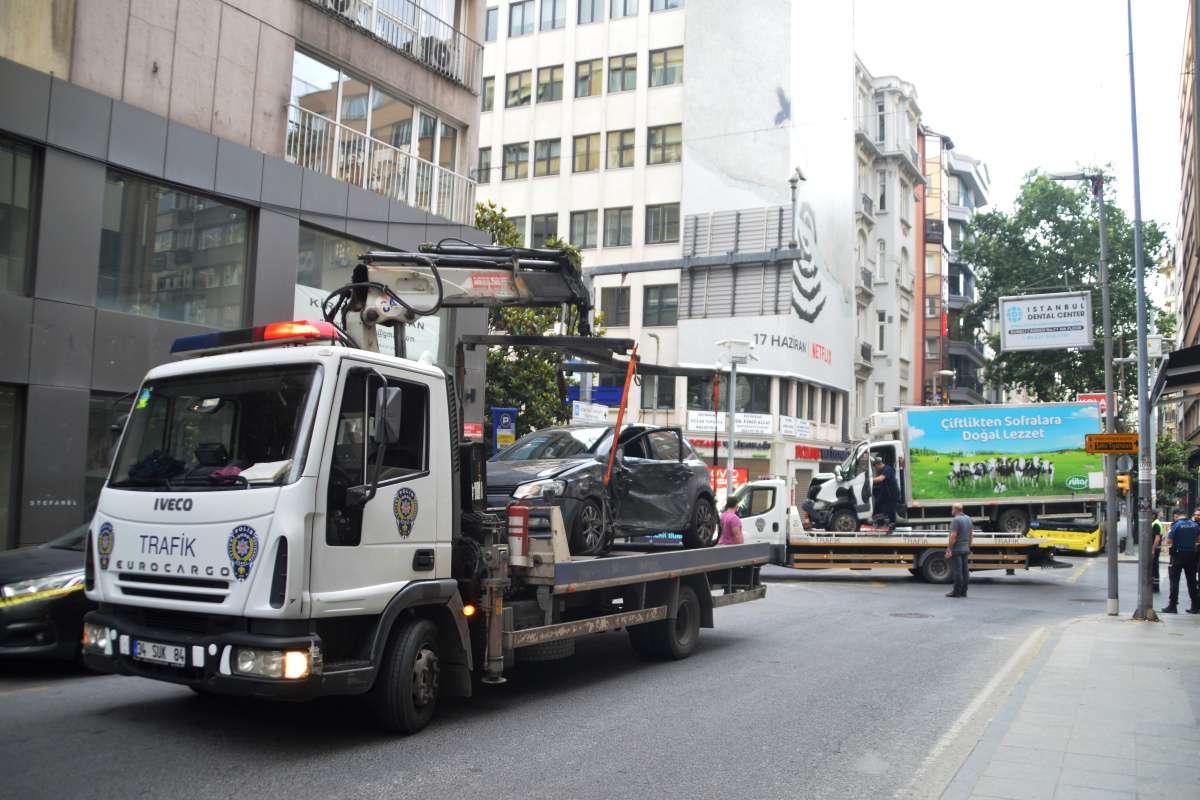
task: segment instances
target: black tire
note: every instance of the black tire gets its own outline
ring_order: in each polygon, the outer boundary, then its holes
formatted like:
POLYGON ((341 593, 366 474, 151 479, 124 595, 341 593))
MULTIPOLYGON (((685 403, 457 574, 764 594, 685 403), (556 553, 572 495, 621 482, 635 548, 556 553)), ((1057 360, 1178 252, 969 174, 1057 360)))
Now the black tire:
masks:
POLYGON ((630 628, 631 643, 638 652, 663 660, 679 660, 690 656, 698 643, 701 611, 698 598, 694 590, 688 585, 681 585, 679 591, 679 600, 675 619, 666 619, 630 628), (645 641, 639 644, 636 636, 645 636, 645 641), (644 629, 645 633, 633 634, 639 628, 644 629))
POLYGON ((691 515, 691 526, 681 535, 685 549, 694 549, 712 547, 717 543, 720 533, 720 528, 714 500, 706 496, 702 496, 697 499, 691 515))
POLYGON ((626 628, 631 646, 637 654, 645 658, 655 658, 657 655, 652 642, 651 630, 653 623, 647 623, 626 628))
POLYGON ((1002 511, 996 518, 996 528, 998 532, 1015 535, 1023 535, 1028 532, 1030 519, 1028 513, 1022 508, 1009 508, 1002 511))
POLYGON ((930 583, 945 584, 951 583, 953 578, 951 564, 943 552, 936 551, 929 554, 921 563, 920 572, 922 579, 930 583))
POLYGON ((841 508, 835 510, 830 517, 827 530, 839 532, 854 532, 858 530, 859 526, 859 521, 856 512, 851 509, 841 508))
POLYGON ((916 568, 909 568, 908 570, 913 577, 917 578, 921 578, 921 571, 916 568))
POLYGON ((583 502, 573 521, 569 544, 570 553, 577 555, 594 556, 603 554, 607 549, 608 544, 604 524, 603 512, 600 503, 593 499, 588 499, 583 502))
POLYGON ((438 633, 436 626, 427 619, 409 619, 398 624, 392 631, 375 683, 367 697, 372 711, 382 726, 390 731, 406 734, 416 733, 428 725, 436 710, 439 672, 438 633))

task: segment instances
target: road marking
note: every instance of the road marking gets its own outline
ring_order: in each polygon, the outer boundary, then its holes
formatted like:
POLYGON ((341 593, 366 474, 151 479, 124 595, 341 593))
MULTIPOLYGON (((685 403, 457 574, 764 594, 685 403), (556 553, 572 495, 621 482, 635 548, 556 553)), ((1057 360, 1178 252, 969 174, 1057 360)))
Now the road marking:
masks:
POLYGON ((936 798, 940 797, 981 736, 986 725, 1038 653, 1046 638, 1046 626, 1038 626, 1022 643, 1007 661, 977 694, 931 749, 908 784, 895 794, 895 798, 936 798), (953 753, 945 752, 956 745, 959 752, 953 753), (947 763, 938 763, 945 753, 947 763), (986 707, 990 712, 986 716, 981 713, 986 707))
POLYGON ((1065 583, 1070 584, 1076 583, 1081 576, 1086 572, 1093 562, 1090 560, 1084 562, 1077 567, 1075 569, 1072 574, 1065 579, 1065 583))
POLYGON ((0 696, 7 696, 25 693, 37 692, 49 690, 52 687, 48 685, 40 685, 38 686, 28 687, 4 691, 0 691, 0 696))

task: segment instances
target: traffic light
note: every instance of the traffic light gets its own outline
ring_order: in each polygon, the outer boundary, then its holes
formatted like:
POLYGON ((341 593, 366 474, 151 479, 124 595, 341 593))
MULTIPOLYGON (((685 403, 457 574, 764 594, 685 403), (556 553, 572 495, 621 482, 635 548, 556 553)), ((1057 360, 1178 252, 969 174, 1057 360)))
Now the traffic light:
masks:
POLYGON ((1123 494, 1128 494, 1130 489, 1131 481, 1130 475, 1126 473, 1116 475, 1116 481, 1118 490, 1123 494))

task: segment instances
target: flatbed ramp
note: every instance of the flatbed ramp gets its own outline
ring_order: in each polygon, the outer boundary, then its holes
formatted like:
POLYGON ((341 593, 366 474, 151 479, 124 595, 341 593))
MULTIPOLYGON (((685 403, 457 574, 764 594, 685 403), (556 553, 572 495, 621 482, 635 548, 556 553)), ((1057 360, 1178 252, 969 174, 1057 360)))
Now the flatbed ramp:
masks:
POLYGON ((699 573, 710 573, 760 567, 770 562, 770 546, 764 543, 721 546, 692 550, 662 550, 635 553, 630 552, 598 558, 586 558, 574 557, 569 561, 554 563, 553 591, 558 594, 624 585, 631 582, 661 580, 699 573))

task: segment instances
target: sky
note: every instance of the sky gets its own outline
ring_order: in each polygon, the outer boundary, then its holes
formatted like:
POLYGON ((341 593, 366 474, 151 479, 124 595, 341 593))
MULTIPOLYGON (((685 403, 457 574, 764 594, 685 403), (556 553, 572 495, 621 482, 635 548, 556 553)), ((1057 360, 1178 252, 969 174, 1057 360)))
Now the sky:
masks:
POLYGON ((1066 449, 1081 449, 1085 434, 1100 432, 1098 404, 1087 403, 1026 409, 1023 413, 1058 417, 1058 424, 1040 425, 1034 421, 1018 424, 982 425, 970 422, 964 427, 955 427, 952 422, 990 420, 1002 423, 1016 422, 1012 408, 989 411, 979 407, 951 409, 913 409, 908 412, 908 438, 911 446, 942 452, 1040 453, 1066 449), (1040 434, 1039 438, 1001 438, 1022 434, 1040 434))
MULTIPOLYGON (((992 180, 991 204, 1008 210, 1028 170, 1069 171, 1080 165, 1111 164, 1119 204, 1133 218, 1132 155, 1125 0, 855 0, 855 50, 873 75, 895 75, 915 85, 925 124, 951 137, 957 150, 987 162, 992 180)), ((1132 0, 1142 204, 1143 217, 1174 231, 1180 194, 1179 94, 1188 0, 1132 0)))

